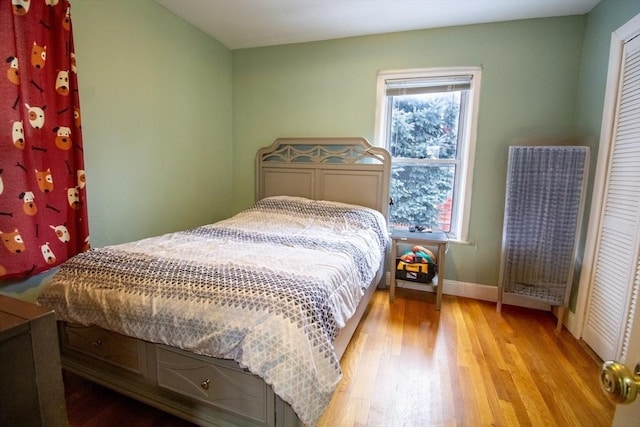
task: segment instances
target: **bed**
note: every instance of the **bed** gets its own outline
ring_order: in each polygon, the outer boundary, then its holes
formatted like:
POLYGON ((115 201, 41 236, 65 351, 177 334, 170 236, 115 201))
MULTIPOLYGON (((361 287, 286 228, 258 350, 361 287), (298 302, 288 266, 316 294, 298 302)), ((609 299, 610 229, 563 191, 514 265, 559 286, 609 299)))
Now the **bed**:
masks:
POLYGON ((65 263, 43 288, 38 302, 57 311, 63 368, 201 425, 235 425, 290 426, 316 424, 341 377, 339 361, 383 274, 389 235, 386 228, 390 158, 385 150, 371 146, 363 138, 280 138, 256 154, 256 204, 231 218, 188 230, 88 251, 65 263))

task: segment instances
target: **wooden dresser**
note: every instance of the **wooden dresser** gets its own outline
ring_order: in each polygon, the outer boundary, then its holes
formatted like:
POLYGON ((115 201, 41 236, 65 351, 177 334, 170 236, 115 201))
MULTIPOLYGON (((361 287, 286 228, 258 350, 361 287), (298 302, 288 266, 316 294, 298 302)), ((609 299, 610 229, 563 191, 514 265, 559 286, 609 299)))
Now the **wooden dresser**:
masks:
POLYGON ((67 420, 56 322, 53 312, 36 305, 5 296, 0 296, 0 426, 67 426, 67 420))

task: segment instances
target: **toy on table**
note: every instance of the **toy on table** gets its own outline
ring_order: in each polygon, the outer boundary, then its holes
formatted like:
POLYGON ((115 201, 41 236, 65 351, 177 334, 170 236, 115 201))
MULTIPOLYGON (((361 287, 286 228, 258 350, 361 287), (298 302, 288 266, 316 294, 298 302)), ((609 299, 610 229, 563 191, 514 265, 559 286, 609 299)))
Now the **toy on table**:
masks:
POLYGON ((406 280, 425 283, 431 283, 437 272, 437 259, 433 252, 423 246, 417 245, 410 250, 406 252, 397 260, 396 269, 396 279, 406 280))
POLYGON ((411 250, 404 253, 400 258, 403 262, 408 263, 414 263, 437 264, 437 259, 434 253, 430 250, 420 245, 415 245, 411 250))

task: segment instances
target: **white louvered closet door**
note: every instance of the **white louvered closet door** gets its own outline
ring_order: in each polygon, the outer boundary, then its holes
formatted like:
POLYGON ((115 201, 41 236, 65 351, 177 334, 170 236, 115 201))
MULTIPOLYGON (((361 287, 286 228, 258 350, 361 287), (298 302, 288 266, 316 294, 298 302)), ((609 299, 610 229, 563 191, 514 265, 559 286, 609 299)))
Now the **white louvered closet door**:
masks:
POLYGON ((591 290, 583 336, 584 341, 604 360, 616 359, 624 361, 628 349, 629 333, 634 315, 639 315, 637 308, 640 285, 640 68, 640 35, 625 43, 613 134, 605 187, 604 200, 592 277, 591 290))

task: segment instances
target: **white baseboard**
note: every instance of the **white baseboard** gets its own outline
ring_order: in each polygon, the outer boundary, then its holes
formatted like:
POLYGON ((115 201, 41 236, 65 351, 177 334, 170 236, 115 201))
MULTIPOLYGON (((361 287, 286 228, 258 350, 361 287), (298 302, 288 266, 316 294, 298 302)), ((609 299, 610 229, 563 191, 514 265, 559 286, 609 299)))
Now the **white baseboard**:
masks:
POLYGON ((578 330, 577 320, 575 314, 569 310, 566 310, 566 315, 564 321, 563 319, 563 324, 567 329, 575 338, 580 339, 581 337, 581 331, 578 330))
MULTIPOLYGON (((493 302, 497 302, 498 294, 498 290, 497 286, 484 285, 475 283, 455 281, 444 279, 443 294, 451 295, 493 302)), ((558 317, 557 307, 552 307, 548 304, 511 294, 505 294, 503 298, 503 304, 523 307, 547 311, 551 311, 558 317)), ((575 331, 576 327, 575 314, 569 310, 565 310, 565 315, 563 320, 563 324, 577 339, 580 335, 575 331)), ((429 292, 435 292, 435 287, 407 281, 398 281, 399 287, 429 292)), ((390 275, 387 271, 385 279, 385 283, 388 288, 390 275)))
MULTIPOLYGON (((498 294, 498 290, 497 286, 484 285, 474 283, 449 280, 445 279, 444 283, 443 294, 458 296, 493 302, 497 302, 498 294)), ((517 295, 505 294, 503 300, 503 304, 512 305, 542 310, 549 311, 551 307, 547 304, 532 300, 517 295)), ((397 281, 402 284, 398 287, 430 292, 434 292, 435 287, 407 281, 397 281)), ((389 273, 387 273, 386 279, 387 287, 389 282, 389 273)))
MULTIPOLYGON (((463 282, 459 282, 455 280, 444 280, 443 294, 459 296, 460 297, 478 299, 483 301, 498 302, 498 286, 482 285, 478 283, 463 282)), ((558 312, 557 307, 552 307, 548 304, 511 294, 505 294, 502 301, 503 304, 512 305, 546 311, 551 310, 557 318, 558 312)), ((581 337, 577 328, 575 314, 569 310, 565 310, 565 314, 562 323, 572 335, 577 338, 581 337)), ((398 287, 428 292, 435 292, 435 287, 418 283, 403 281, 398 281, 402 284, 398 287)), ((385 279, 385 285, 389 288, 389 274, 387 271, 385 279)))

